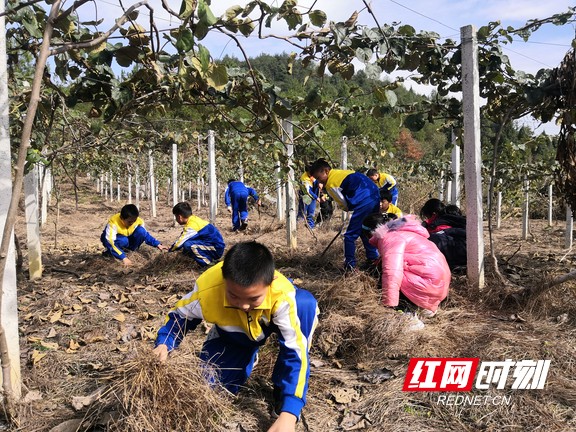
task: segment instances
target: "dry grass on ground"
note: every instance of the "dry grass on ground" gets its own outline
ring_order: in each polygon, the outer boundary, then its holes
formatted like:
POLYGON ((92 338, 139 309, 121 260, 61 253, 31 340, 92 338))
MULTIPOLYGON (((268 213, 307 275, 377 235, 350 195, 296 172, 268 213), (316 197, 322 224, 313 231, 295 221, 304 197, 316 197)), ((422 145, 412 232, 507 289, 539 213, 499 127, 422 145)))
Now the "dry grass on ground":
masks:
MULTIPOLYGON (((260 218, 254 213, 247 233, 230 233, 227 213, 217 219, 228 246, 239 241, 258 239, 272 249, 280 270, 317 296, 322 314, 312 350, 312 367, 308 402, 297 430, 320 432, 344 430, 387 431, 522 431, 527 430, 568 431, 576 429, 576 283, 572 281, 520 302, 512 301, 487 268, 487 288, 479 293, 467 288, 464 276, 454 276, 450 295, 437 317, 427 320, 423 331, 409 332, 399 314, 380 306, 376 279, 361 273, 346 277, 340 272, 342 242, 339 238, 322 259, 319 254, 335 235, 340 223, 336 220, 310 233, 301 225, 298 230, 298 250, 290 251, 285 244, 285 231, 274 217, 272 208, 264 209, 260 218), (545 390, 474 390, 471 394, 511 396, 511 405, 447 406, 437 404, 437 393, 401 391, 408 362, 411 357, 478 357, 484 361, 552 359, 545 390)), ((43 231, 45 273, 41 281, 31 282, 22 274, 19 283, 19 305, 21 325, 22 372, 25 398, 20 405, 19 430, 29 432, 50 431, 67 421, 70 430, 152 431, 265 431, 270 425, 271 375, 277 348, 272 341, 261 350, 260 363, 238 398, 210 390, 199 375, 195 355, 205 337, 201 329, 189 335, 165 366, 153 363, 149 356, 155 334, 169 308, 191 288, 200 270, 179 254, 164 254, 145 246, 131 257, 136 265, 128 269, 101 257, 98 238, 106 218, 120 207, 119 203, 104 203, 91 190, 83 189, 79 213, 67 198, 59 205, 62 209, 57 225, 53 213, 43 231)), ((564 273, 576 264, 574 253, 563 251, 559 227, 550 229, 543 222, 533 221, 531 240, 520 241, 518 221, 506 219, 507 229, 495 233, 503 273, 518 286, 542 285, 547 277, 564 273)), ((158 219, 151 219, 144 201, 142 214, 153 235, 169 244, 177 237, 180 228, 173 225, 170 209, 161 207, 158 219)))

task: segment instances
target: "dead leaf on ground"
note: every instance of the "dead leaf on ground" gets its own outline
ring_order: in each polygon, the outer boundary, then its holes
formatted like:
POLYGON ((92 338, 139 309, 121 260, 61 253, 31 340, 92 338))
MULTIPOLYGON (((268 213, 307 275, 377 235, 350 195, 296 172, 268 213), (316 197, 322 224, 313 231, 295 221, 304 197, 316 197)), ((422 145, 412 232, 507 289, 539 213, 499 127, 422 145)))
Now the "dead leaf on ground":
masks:
POLYGON ((65 319, 60 319, 58 322, 64 325, 68 326, 72 326, 74 321, 74 318, 73 318, 69 320, 65 319))
POLYGON ((31 354, 31 360, 33 365, 35 365, 44 358, 47 354, 47 352, 42 352, 38 350, 33 350, 31 354))
POLYGON ((54 323, 58 321, 62 316, 62 310, 59 310, 51 314, 49 314, 49 321, 52 323, 54 323))
POLYGON ((49 432, 75 432, 81 428, 83 420, 81 419, 72 419, 63 422, 56 426, 52 428, 49 432))
POLYGON ((96 329, 88 332, 84 334, 83 338, 84 342, 88 343, 92 343, 106 340, 106 337, 100 330, 96 329))
POLYGON ((116 321, 123 322, 127 319, 126 318, 125 315, 123 313, 119 313, 113 316, 113 317, 116 321))
POLYGON ((78 296, 77 298, 82 302, 80 303, 87 304, 92 303, 92 300, 91 299, 78 296))
POLYGON ((40 391, 36 390, 30 390, 22 400, 22 402, 27 403, 34 402, 32 401, 42 400, 42 394, 40 391))
POLYGON ((87 396, 77 396, 73 397, 71 403, 74 409, 78 411, 90 405, 94 402, 99 399, 102 393, 102 388, 100 388, 91 394, 87 396))
POLYGON ((57 350, 59 347, 58 343, 54 342, 48 342, 40 341, 40 345, 45 348, 48 349, 50 349, 57 350))
POLYGON ((52 326, 49 330, 48 334, 47 334, 46 338, 53 338, 57 336, 57 334, 54 328, 52 326))
POLYGON ((346 431, 365 429, 371 424, 364 414, 354 412, 350 411, 345 415, 340 424, 341 427, 346 431))
POLYGON ((357 390, 350 388, 340 388, 332 391, 331 395, 337 403, 343 404, 347 404, 358 400, 360 396, 357 390))

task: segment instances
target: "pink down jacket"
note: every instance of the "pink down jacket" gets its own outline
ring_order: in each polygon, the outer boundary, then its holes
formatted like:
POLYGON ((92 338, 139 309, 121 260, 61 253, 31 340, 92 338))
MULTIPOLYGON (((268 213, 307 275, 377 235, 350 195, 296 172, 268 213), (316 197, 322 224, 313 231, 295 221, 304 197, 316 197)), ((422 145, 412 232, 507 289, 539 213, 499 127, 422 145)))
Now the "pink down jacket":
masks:
POLYGON ((377 228, 369 241, 373 246, 377 247, 382 258, 382 303, 386 306, 397 306, 399 302, 399 295, 401 291, 408 299, 421 308, 436 311, 440 302, 447 297, 451 275, 450 270, 445 258, 434 243, 428 240, 429 234, 426 230, 413 215, 408 215, 403 218, 397 219, 377 228))

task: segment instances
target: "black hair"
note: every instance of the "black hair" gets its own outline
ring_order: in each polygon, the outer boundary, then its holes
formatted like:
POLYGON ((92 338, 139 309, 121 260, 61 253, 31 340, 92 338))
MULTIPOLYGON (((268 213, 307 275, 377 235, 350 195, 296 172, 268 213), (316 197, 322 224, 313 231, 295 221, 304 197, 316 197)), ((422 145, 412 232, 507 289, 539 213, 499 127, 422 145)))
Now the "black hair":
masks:
POLYGON ((185 201, 184 202, 180 202, 173 206, 172 213, 176 216, 181 216, 185 218, 189 218, 192 214, 192 209, 189 203, 185 201))
POLYGON ((231 179, 228 179, 227 183, 228 185, 233 182, 236 181, 234 178, 229 178, 231 179))
POLYGON ((120 212, 120 218, 124 220, 131 218, 137 218, 139 215, 139 211, 136 205, 132 204, 127 204, 122 207, 122 208, 120 212))
POLYGON ((223 277, 243 287, 249 287, 258 283, 271 284, 274 278, 275 264, 271 253, 267 247, 262 244, 254 242, 242 242, 235 245, 226 253, 222 268, 223 277))
POLYGON ((445 213, 445 206, 443 202, 436 198, 428 199, 420 211, 420 215, 422 219, 427 219, 433 216, 434 214, 439 215, 445 213))
POLYGON ((392 201, 392 193, 388 190, 384 189, 380 189, 379 192, 380 201, 385 200, 391 203, 392 201))
POLYGON ((448 215, 463 216, 461 209, 457 206, 453 204, 450 204, 445 206, 444 213, 448 215))
POLYGON ((320 171, 324 169, 332 169, 331 165, 325 159, 321 158, 317 160, 310 166, 310 169, 309 174, 313 176, 313 177, 317 177, 316 174, 320 171))
POLYGON ((370 177, 379 174, 377 169, 373 168, 367 169, 366 176, 370 177))
POLYGON ((373 213, 364 218, 362 222, 362 231, 365 236, 370 237, 372 232, 379 226, 386 224, 390 219, 389 214, 373 213))

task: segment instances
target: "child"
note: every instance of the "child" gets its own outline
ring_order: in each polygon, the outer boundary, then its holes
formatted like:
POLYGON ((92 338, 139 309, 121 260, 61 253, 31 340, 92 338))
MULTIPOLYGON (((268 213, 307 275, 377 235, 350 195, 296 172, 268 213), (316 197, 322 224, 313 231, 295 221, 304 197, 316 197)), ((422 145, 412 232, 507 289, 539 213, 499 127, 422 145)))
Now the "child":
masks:
POLYGON ((200 356, 202 360, 216 367, 220 383, 235 395, 251 374, 259 348, 272 333, 277 333, 280 348, 272 376, 274 387, 275 410, 279 417, 269 430, 294 431, 297 420, 305 403, 309 376, 309 351, 312 335, 316 325, 318 312, 316 300, 309 292, 294 286, 290 280, 275 270, 274 261, 270 251, 263 245, 253 241, 235 244, 226 254, 223 263, 219 263, 204 272, 196 281, 193 291, 184 296, 168 315, 165 325, 158 332, 154 353, 161 361, 165 361, 169 352, 178 346, 187 332, 196 328, 203 319, 214 324, 204 343, 200 356))
POLYGON ((247 202, 248 196, 252 196, 259 207, 260 205, 259 197, 253 188, 247 187, 241 182, 232 179, 228 181, 228 186, 225 191, 225 202, 228 211, 232 213, 232 218, 233 232, 238 230, 242 231, 247 228, 248 213, 247 202))
POLYGON ((429 199, 424 205, 420 212, 421 217, 424 221, 423 226, 427 229, 430 234, 430 241, 434 242, 438 248, 445 256, 451 270, 457 272, 461 269, 467 267, 466 219, 462 214, 459 208, 454 205, 445 206, 439 199, 429 199))
POLYGON ((370 243, 379 249, 382 259, 382 302, 384 306, 397 307, 403 294, 411 306, 421 308, 422 315, 429 317, 434 316, 441 301, 447 297, 451 274, 446 260, 442 254, 428 239, 428 231, 417 221, 415 216, 411 215, 387 222, 387 218, 378 213, 367 217, 363 222, 363 226, 370 231, 370 243))
POLYGON ((394 214, 398 218, 402 217, 402 211, 398 207, 391 203, 392 199, 392 195, 391 192, 385 189, 380 189, 379 193, 380 199, 380 213, 385 214, 390 213, 394 214))
MULTIPOLYGON (((380 205, 377 186, 363 174, 348 170, 332 169, 326 160, 320 158, 312 165, 310 174, 324 185, 324 189, 344 211, 353 211, 344 237, 345 269, 350 270, 356 268, 355 242, 361 233, 362 221, 369 214, 378 212, 380 205)), ((373 262, 378 259, 378 250, 369 244, 366 238, 361 237, 366 251, 366 257, 369 262, 373 262)))
POLYGON ((309 174, 310 166, 307 166, 305 171, 300 178, 301 182, 299 197, 298 218, 305 218, 308 225, 312 230, 315 226, 314 217, 316 208, 316 204, 319 199, 319 189, 318 182, 309 174), (310 201, 308 204, 304 201, 310 201))
POLYGON ((397 206, 398 196, 398 192, 396 179, 392 175, 385 173, 379 173, 376 169, 372 168, 365 172, 367 176, 377 185, 380 190, 387 190, 391 192, 392 198, 391 203, 397 206))
POLYGON ((224 252, 225 244, 221 234, 216 227, 205 220, 193 215, 191 207, 188 202, 180 202, 175 205, 172 211, 178 224, 183 225, 183 230, 180 236, 169 249, 170 252, 182 249, 184 254, 191 257, 202 267, 208 266, 220 259, 224 252))
POLYGON ((106 249, 102 254, 106 256, 112 256, 122 261, 123 265, 128 266, 132 264, 131 260, 126 256, 124 250, 136 251, 143 242, 151 246, 156 247, 162 251, 169 250, 164 246, 147 231, 144 227, 144 222, 139 216, 139 209, 133 204, 128 204, 122 207, 121 211, 110 218, 100 237, 102 243, 106 249))

